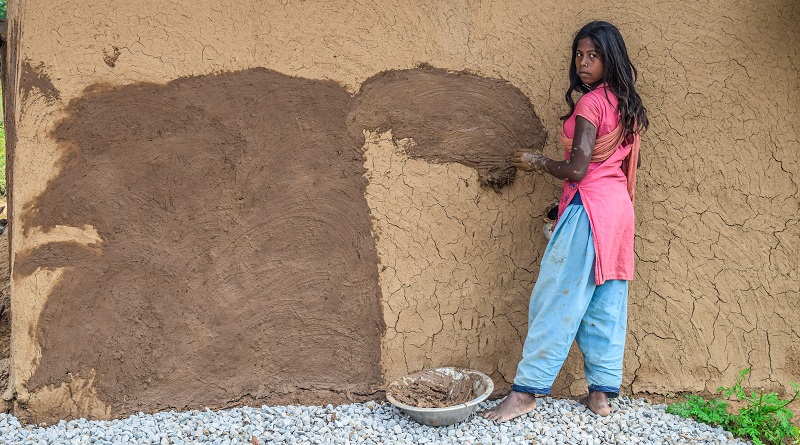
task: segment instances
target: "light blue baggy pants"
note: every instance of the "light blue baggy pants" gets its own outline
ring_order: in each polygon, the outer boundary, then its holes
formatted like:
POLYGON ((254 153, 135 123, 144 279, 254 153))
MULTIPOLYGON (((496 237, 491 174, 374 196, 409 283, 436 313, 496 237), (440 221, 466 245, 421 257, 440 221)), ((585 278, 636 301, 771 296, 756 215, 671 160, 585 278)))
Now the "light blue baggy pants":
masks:
POLYGON ((606 392, 612 397, 618 396, 622 378, 622 366, 626 332, 628 280, 609 280, 599 286, 595 284, 594 263, 595 253, 589 219, 583 206, 573 202, 567 208, 558 223, 544 254, 538 278, 531 295, 528 332, 512 390, 535 394, 549 394, 552 385, 569 352, 572 343, 575 339, 584 356, 584 370, 590 391, 606 392))

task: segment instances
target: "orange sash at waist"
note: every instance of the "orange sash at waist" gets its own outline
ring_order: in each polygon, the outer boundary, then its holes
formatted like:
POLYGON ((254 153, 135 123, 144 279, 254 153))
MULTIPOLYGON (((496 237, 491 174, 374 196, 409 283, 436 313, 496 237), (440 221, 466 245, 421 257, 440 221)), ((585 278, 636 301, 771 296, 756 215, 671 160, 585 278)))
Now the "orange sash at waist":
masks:
MULTIPOLYGON (((592 152, 592 156, 590 162, 594 163, 603 162, 609 158, 624 141, 625 129, 621 121, 618 126, 611 132, 597 138, 592 152)), ((627 189, 632 202, 634 202, 636 178, 636 173, 638 161, 640 141, 640 135, 634 132, 631 150, 622 162, 621 168, 627 179, 627 189)), ((561 137, 565 150, 572 150, 573 139, 569 138, 562 132, 561 137)))

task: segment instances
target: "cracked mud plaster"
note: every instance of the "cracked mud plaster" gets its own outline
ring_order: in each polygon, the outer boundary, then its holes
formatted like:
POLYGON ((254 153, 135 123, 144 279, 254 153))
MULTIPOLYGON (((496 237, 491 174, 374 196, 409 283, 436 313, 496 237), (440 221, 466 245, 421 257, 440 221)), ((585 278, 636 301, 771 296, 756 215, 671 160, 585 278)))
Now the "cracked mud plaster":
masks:
POLYGON ((518 354, 509 354, 497 344, 522 344, 518 324, 527 320, 527 292, 517 277, 529 275, 514 265, 531 262, 531 233, 537 234, 541 228, 513 212, 515 199, 530 204, 530 188, 508 187, 516 172, 509 159, 517 149, 543 146, 546 133, 529 100, 515 87, 501 80, 481 78, 475 75, 422 67, 417 69, 381 73, 364 82, 347 121, 352 133, 364 129, 368 185, 366 195, 371 210, 379 259, 384 318, 387 328, 382 344, 382 367, 386 380, 430 366, 470 366, 498 377, 512 374, 518 354), (513 243, 515 233, 519 244, 513 243))
POLYGON ((800 381, 800 328, 796 321, 800 298, 800 197, 798 160, 800 117, 796 104, 800 97, 796 75, 799 38, 791 21, 800 18, 800 3, 770 2, 762 6, 740 5, 715 15, 697 5, 675 13, 675 26, 665 27, 661 38, 676 42, 660 49, 655 39, 648 39, 646 56, 638 64, 663 81, 655 85, 649 107, 654 127, 644 141, 643 194, 637 193, 637 276, 632 285, 627 381, 631 392, 715 391, 718 386, 732 384, 739 369, 753 368, 746 385, 784 391, 790 381, 800 381), (693 44, 676 38, 701 27, 708 33, 693 44), (723 41, 730 50, 712 55, 703 49, 722 48, 723 41))
POLYGON ((30 395, 25 400, 24 405, 29 408, 30 418, 42 419, 67 418, 78 418, 82 417, 96 419, 112 419, 112 409, 97 396, 95 384, 96 373, 91 371, 88 378, 84 378, 68 375, 66 380, 57 385, 51 385, 30 395))
POLYGON ((477 369, 492 376, 499 386, 513 378, 524 338, 532 263, 537 254, 533 247, 541 234, 541 226, 530 223, 530 217, 511 211, 517 206, 530 206, 530 181, 518 181, 496 193, 481 186, 477 172, 459 164, 435 164, 410 158, 407 153, 415 144, 409 139, 394 140, 391 132, 379 133, 368 132, 365 147, 368 183, 366 196, 371 209, 379 257, 384 319, 387 326, 382 343, 382 367, 386 381, 427 367, 456 366, 477 369))

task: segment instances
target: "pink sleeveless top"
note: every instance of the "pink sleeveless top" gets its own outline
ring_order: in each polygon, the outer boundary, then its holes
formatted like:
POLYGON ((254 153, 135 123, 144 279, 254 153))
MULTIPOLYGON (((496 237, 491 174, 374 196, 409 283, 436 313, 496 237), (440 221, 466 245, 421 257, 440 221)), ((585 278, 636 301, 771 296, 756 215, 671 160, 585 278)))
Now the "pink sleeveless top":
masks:
MULTIPOLYGON (((590 221, 595 249, 595 282, 599 285, 608 280, 632 280, 634 269, 634 215, 633 204, 628 189, 626 176, 622 169, 622 163, 631 151, 632 145, 624 140, 609 158, 602 162, 590 163, 587 173, 580 182, 564 181, 562 196, 559 207, 559 217, 578 190, 581 195, 581 199, 590 221)), ((576 116, 582 116, 597 128, 599 137, 614 131, 619 124, 620 118, 617 109, 618 101, 611 91, 602 85, 580 98, 573 114, 563 123, 562 136, 572 139, 574 135, 576 116)), ((565 146, 565 159, 569 159, 571 152, 571 146, 565 146)))

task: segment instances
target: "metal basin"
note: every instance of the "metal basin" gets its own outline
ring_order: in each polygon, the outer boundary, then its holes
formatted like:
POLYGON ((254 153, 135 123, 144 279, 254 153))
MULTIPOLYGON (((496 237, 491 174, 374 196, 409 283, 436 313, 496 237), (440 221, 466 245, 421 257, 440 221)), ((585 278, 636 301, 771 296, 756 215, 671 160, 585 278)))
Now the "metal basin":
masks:
POLYGON ((387 388, 386 396, 389 401, 414 420, 421 424, 433 426, 442 426, 454 424, 465 420, 469 417, 477 405, 487 399, 494 389, 493 381, 486 375, 476 370, 448 367, 441 367, 427 370, 405 376, 391 383, 387 388), (425 372, 439 373, 450 377, 457 381, 463 379, 472 379, 472 398, 465 403, 439 408, 427 408, 408 405, 397 400, 392 392, 398 388, 408 385, 425 372))

